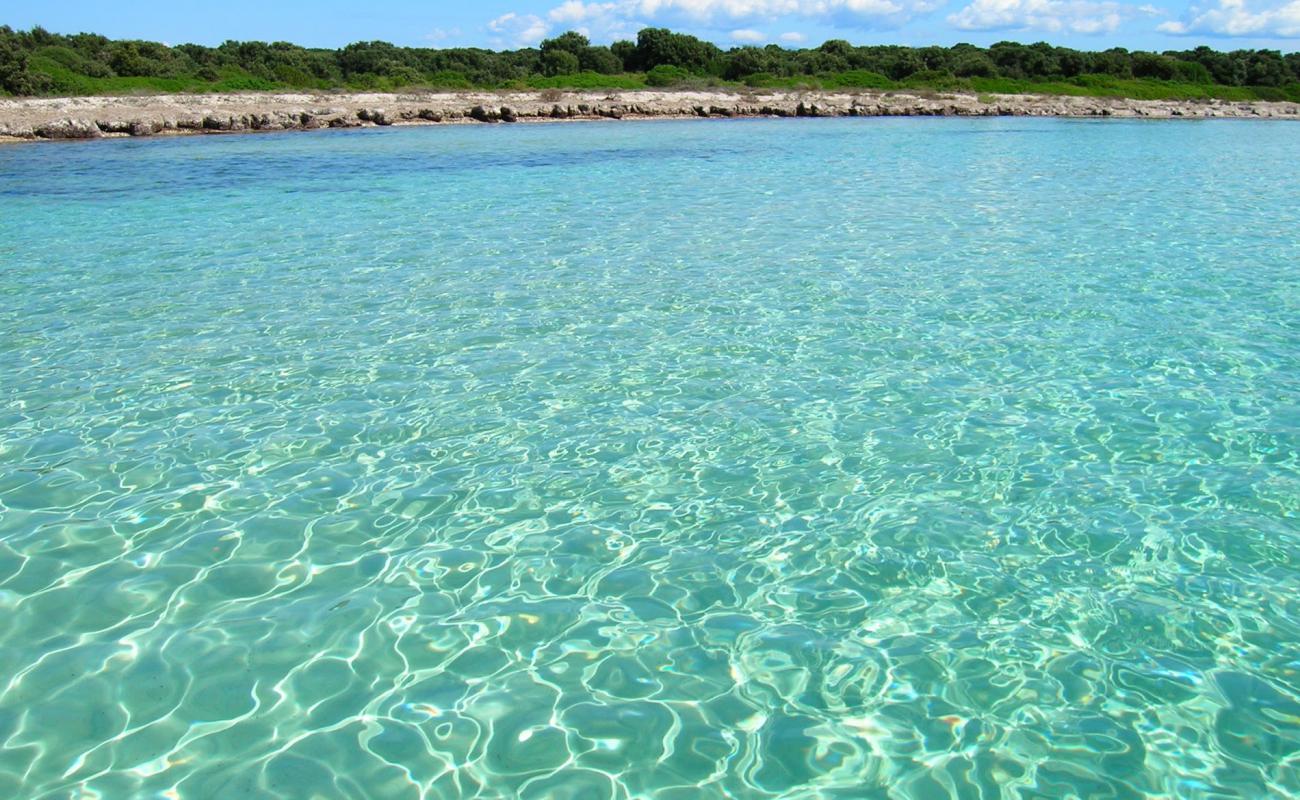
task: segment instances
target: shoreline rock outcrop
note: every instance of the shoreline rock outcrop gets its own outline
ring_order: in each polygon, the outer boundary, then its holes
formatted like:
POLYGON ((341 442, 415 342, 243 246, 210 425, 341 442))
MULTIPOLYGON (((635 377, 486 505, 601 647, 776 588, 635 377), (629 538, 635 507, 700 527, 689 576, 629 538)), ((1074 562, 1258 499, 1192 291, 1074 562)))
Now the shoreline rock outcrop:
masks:
POLYGON ((831 91, 669 91, 567 92, 548 90, 537 92, 504 92, 308 94, 269 93, 57 98, 0 98, 0 140, 55 140, 379 126, 458 123, 508 123, 536 121, 677 118, 893 116, 1033 116, 1183 119, 1234 118, 1300 119, 1300 104, 1282 102, 1174 101, 1039 95, 979 95, 927 92, 831 91))

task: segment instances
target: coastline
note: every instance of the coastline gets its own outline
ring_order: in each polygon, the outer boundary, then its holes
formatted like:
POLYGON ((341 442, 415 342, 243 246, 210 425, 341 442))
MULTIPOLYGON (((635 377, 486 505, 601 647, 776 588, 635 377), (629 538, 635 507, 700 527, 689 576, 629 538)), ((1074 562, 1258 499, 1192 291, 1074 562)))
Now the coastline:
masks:
POLYGON ((979 95, 935 92, 718 90, 682 91, 545 91, 519 92, 279 93, 197 94, 47 98, 0 98, 0 142, 343 128, 370 126, 616 119, 739 117, 935 116, 1031 116, 1181 119, 1230 118, 1300 119, 1300 104, 1287 102, 1182 101, 1043 95, 979 95))

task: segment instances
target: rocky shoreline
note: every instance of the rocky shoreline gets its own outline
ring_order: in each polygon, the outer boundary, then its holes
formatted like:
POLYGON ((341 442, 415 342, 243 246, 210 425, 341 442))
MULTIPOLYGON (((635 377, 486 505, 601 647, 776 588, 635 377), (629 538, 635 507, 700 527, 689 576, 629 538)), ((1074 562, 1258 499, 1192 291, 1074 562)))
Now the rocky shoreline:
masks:
POLYGON ((572 120, 733 117, 936 116, 1033 116, 1151 118, 1259 118, 1300 120, 1300 104, 1284 102, 1151 101, 1109 98, 1027 95, 978 95, 928 92, 658 91, 574 92, 551 90, 532 92, 506 92, 301 94, 271 93, 0 99, 0 140, 13 141, 321 129, 412 124, 481 123, 572 120))

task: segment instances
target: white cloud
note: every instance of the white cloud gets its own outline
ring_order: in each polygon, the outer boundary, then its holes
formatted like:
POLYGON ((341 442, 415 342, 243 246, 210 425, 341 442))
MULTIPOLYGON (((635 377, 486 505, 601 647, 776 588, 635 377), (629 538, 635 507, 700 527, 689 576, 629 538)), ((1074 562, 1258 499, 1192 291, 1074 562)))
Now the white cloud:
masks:
POLYGON ((779 39, 784 42, 797 44, 806 41, 806 36, 799 32, 787 32, 780 34, 779 39))
POLYGON ((547 18, 558 23, 575 23, 604 18, 612 14, 617 8, 616 3, 584 3, 579 0, 568 0, 562 4, 550 10, 547 18))
POLYGON ((535 15, 530 14, 522 15, 511 12, 489 21, 488 28, 497 35, 493 42, 499 46, 509 45, 520 46, 529 46, 537 43, 549 33, 549 27, 545 21, 535 15))
POLYGON ((1059 33, 1096 34, 1113 32, 1127 19, 1143 14, 1152 15, 1162 13, 1150 5, 1136 7, 1111 0, 975 0, 971 4, 948 16, 949 23, 960 29, 972 31, 987 30, 1028 29, 1059 33))
POLYGON ((765 41, 767 37, 764 33, 751 29, 738 29, 730 32, 730 39, 740 42, 753 43, 765 41))
POLYGON ((599 2, 585 3, 580 0, 567 0, 562 4, 551 9, 546 15, 557 31, 566 30, 575 30, 599 42, 623 39, 635 39, 635 31, 650 25, 629 14, 627 2, 599 2))
POLYGON ((456 28, 448 29, 436 28, 423 36, 425 40, 433 42, 442 42, 454 38, 460 37, 462 33, 461 28, 456 28))
POLYGON ((1300 38, 1300 0, 1293 0, 1279 5, 1239 0, 1218 0, 1215 4, 1207 6, 1192 6, 1182 21, 1165 22, 1158 26, 1158 30, 1176 35, 1199 34, 1217 35, 1229 37, 1255 37, 1300 38))

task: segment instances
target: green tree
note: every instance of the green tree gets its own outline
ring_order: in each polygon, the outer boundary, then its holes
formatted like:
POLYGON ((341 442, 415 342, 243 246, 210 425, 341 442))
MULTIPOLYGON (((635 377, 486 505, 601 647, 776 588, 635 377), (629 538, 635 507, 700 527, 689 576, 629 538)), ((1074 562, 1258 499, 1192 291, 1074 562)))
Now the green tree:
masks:
POLYGON ((1287 65, 1279 51, 1271 50, 1258 50, 1245 57, 1246 67, 1246 84, 1256 86, 1281 86, 1288 82, 1291 76, 1287 65))
POLYGON ((131 41, 119 41, 112 44, 110 48, 109 65, 118 76, 152 76, 160 73, 160 66, 157 61, 149 58, 142 52, 137 42, 131 41))
MULTIPOLYGON (((365 74, 383 75, 401 62, 402 54, 394 45, 379 40, 369 42, 360 42, 348 45, 338 52, 337 59, 344 77, 365 74)), ((263 51, 259 48, 256 55, 250 52, 246 55, 241 53, 239 58, 261 60, 263 51)))
POLYGON ((608 48, 600 46, 592 46, 584 49, 579 55, 580 66, 582 70, 604 74, 617 74, 624 71, 623 61, 608 48))
POLYGON ((1176 69, 1174 60, 1165 56, 1144 52, 1137 52, 1132 54, 1132 73, 1135 78, 1150 78, 1164 80, 1170 80, 1176 76, 1176 69))
POLYGON ((660 64, 646 72, 646 84, 653 87, 666 87, 680 84, 690 79, 690 73, 679 67, 666 64, 660 64))
POLYGON ((1066 77, 1074 77, 1088 72, 1091 64, 1087 54, 1076 50, 1063 48, 1058 53, 1058 61, 1061 74, 1066 77))
POLYGON ((1128 51, 1122 48, 1112 48, 1102 52, 1093 54, 1090 72, 1100 74, 1104 74, 1122 78, 1132 77, 1131 60, 1128 51))
POLYGON ((823 53, 843 59, 847 61, 855 49, 848 41, 841 39, 834 39, 826 41, 816 49, 823 53))
POLYGON ((34 93, 35 87, 31 77, 28 73, 28 56, 13 30, 7 26, 0 26, 0 90, 15 95, 26 95, 34 93))
POLYGON ((1212 84, 1214 80, 1208 69, 1202 64, 1196 61, 1189 61, 1178 60, 1174 61, 1175 69, 1175 79, 1183 83, 1212 84))
POLYGON ((613 55, 619 59, 624 69, 629 70, 639 68, 634 66, 634 62, 636 57, 636 44, 626 40, 619 40, 610 45, 610 49, 613 55))
POLYGON ((674 66, 692 72, 703 73, 722 52, 714 45, 689 35, 674 33, 664 28, 647 28, 639 32, 635 53, 635 69, 648 71, 660 65, 674 66))
POLYGON ((998 77, 998 67, 982 52, 969 52, 962 54, 955 59, 951 72, 955 75, 961 77, 998 77))
POLYGON ((765 49, 756 47, 741 47, 734 49, 725 55, 723 61, 723 77, 729 80, 739 80, 751 75, 774 72, 772 59, 765 49))
POLYGON ((580 69, 580 64, 578 56, 566 50, 558 49, 550 49, 542 53, 542 73, 548 76, 576 74, 580 69))
POLYGON ((543 54, 556 50, 566 51, 578 58, 590 46, 590 42, 586 36, 574 31, 568 31, 556 37, 542 41, 539 48, 543 54))

